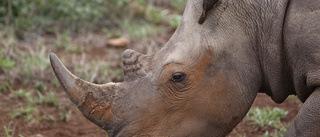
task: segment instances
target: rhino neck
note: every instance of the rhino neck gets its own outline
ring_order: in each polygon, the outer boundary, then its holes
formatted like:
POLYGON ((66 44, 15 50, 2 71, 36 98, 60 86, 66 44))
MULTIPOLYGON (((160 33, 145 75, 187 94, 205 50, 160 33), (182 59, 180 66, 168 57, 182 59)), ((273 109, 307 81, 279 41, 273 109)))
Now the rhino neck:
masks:
MULTIPOLYGON (((251 34, 253 40, 253 44, 260 62, 260 65, 263 76, 263 86, 259 92, 265 93, 269 95, 275 102, 280 103, 284 101, 290 94, 295 94, 293 85, 291 72, 288 67, 288 63, 286 57, 286 52, 283 45, 283 28, 286 15, 287 8, 289 3, 288 0, 280 0, 282 1, 275 0, 262 2, 262 6, 254 6, 256 7, 260 7, 257 12, 252 12, 256 14, 250 17, 257 17, 256 23, 251 24, 246 25, 254 28, 248 28, 248 30, 256 29, 256 31, 251 34)), ((251 10, 257 10, 256 8, 251 10)))

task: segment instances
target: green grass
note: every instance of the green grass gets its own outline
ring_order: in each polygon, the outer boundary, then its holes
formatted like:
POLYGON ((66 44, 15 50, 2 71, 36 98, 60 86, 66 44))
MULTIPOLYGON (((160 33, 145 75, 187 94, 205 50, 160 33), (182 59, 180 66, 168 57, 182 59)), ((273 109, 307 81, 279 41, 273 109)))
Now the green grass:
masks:
MULTIPOLYGON (((88 47, 76 45, 73 38, 78 36, 76 34, 106 33, 106 39, 114 37, 128 36, 133 43, 147 39, 176 28, 181 20, 181 8, 180 4, 184 1, 170 2, 171 7, 177 8, 177 11, 170 11, 162 7, 158 7, 146 0, 139 0, 135 1, 125 0, 83 0, 81 1, 75 0, 3 0, 0 3, 0 75, 4 76, 6 82, 0 84, 0 92, 9 93, 9 98, 18 102, 13 108, 10 114, 11 118, 23 118, 25 122, 36 121, 40 122, 45 121, 53 122, 57 119, 68 122, 72 116, 72 112, 69 105, 64 106, 60 101, 56 92, 51 90, 60 86, 58 80, 54 77, 48 57, 49 52, 57 52, 66 55, 65 58, 83 53, 88 47), (49 108, 56 109, 59 114, 46 114, 43 110, 49 108)), ((123 80, 123 73, 120 65, 103 60, 88 60, 83 64, 76 62, 69 63, 76 75, 88 81, 96 83, 104 83, 112 81, 119 81, 123 80)), ((121 53, 117 50, 115 56, 119 56, 119 60, 113 61, 119 63, 121 62, 121 53)), ((6 127, 7 135, 11 135, 11 123, 6 127)), ((115 54, 111 51, 106 54, 115 54)))
POLYGON ((24 101, 24 102, 30 106, 35 106, 39 107, 46 106, 54 106, 58 107, 60 104, 60 102, 57 97, 55 92, 51 91, 45 91, 45 94, 44 94, 39 91, 35 92, 32 90, 28 90, 20 89, 18 90, 13 90, 11 93, 14 98, 20 99, 24 101))
POLYGON ((46 94, 42 94, 42 93, 38 91, 37 94, 37 96, 33 98, 33 101, 30 101, 34 104, 43 105, 58 106, 57 107, 60 105, 60 101, 58 100, 55 92, 51 91, 47 92, 46 94))
POLYGON ((57 97, 55 92, 51 91, 43 91, 45 94, 39 91, 36 92, 32 90, 19 89, 17 90, 11 90, 11 95, 13 98, 14 100, 15 98, 18 99, 25 101, 24 102, 31 106, 35 105, 42 106, 46 106, 46 105, 50 106, 54 106, 58 107, 60 104, 60 102, 57 97))
POLYGON ((4 134, 3 132, 4 136, 5 137, 12 137, 14 132, 14 128, 13 130, 12 127, 11 128, 13 121, 11 120, 8 125, 9 126, 4 126, 4 134))
POLYGON ((9 115, 13 118, 19 117, 23 116, 24 117, 24 121, 27 122, 29 122, 34 116, 35 111, 37 111, 37 108, 30 106, 26 107, 21 107, 14 110, 9 115))
POLYGON ((20 89, 16 90, 11 90, 11 95, 15 98, 16 98, 24 100, 30 99, 32 97, 33 91, 31 90, 20 89))
POLYGON ((40 111, 38 107, 33 106, 29 106, 27 107, 21 107, 13 110, 9 115, 14 119, 14 118, 23 117, 25 122, 27 123, 31 121, 41 122, 43 121, 54 122, 55 120, 55 118, 51 115, 44 114, 40 114, 40 111))
POLYGON ((170 0, 168 1, 173 8, 181 14, 182 14, 185 8, 186 2, 186 0, 170 0))
POLYGON ((1 50, 0 53, 0 71, 4 71, 6 69, 10 69, 14 67, 15 65, 15 61, 12 60, 8 58, 4 58, 1 50))
POLYGON ((61 35, 60 33, 56 31, 56 39, 57 37, 56 45, 58 49, 62 49, 66 51, 66 52, 73 53, 79 53, 83 50, 78 46, 73 45, 71 39, 72 41, 71 35, 70 37, 70 32, 68 31, 63 31, 63 32, 61 35))
POLYGON ((41 115, 37 114, 36 116, 36 120, 39 122, 47 121, 48 122, 52 122, 50 123, 55 122, 55 118, 51 115, 41 115))
POLYGON ((121 9, 127 8, 128 4, 128 0, 110 0, 106 1, 100 0, 84 0, 80 1, 74 0, 20 0, 4 0, 0 2, 0 27, 8 25, 14 26, 17 30, 32 31, 37 29, 41 29, 48 32, 52 31, 51 28, 67 29, 80 31, 87 29, 91 29, 98 23, 104 22, 108 23, 113 21, 105 20, 112 17, 109 13, 121 15, 121 12, 127 13, 126 11, 121 9))
POLYGON ((287 100, 292 100, 298 97, 295 95, 291 95, 287 97, 287 100))
POLYGON ((275 129, 272 133, 266 132, 265 133, 263 136, 264 137, 270 137, 268 136, 277 137, 282 137, 286 131, 288 124, 285 124, 280 121, 284 116, 288 114, 288 112, 278 108, 272 108, 274 109, 268 108, 254 108, 250 109, 247 115, 249 118, 249 122, 246 124, 252 125, 256 125, 262 127, 268 126, 273 128, 275 129))
POLYGON ((268 132, 268 131, 264 133, 265 134, 261 136, 263 137, 284 137, 285 132, 286 134, 287 129, 289 126, 289 124, 283 124, 281 123, 277 125, 275 130, 271 133, 268 132))
MULTIPOLYGON (((127 0, 115 0, 105 1, 97 0, 89 1, 87 0, 83 1, 69 0, 71 1, 57 0, 26 0, 20 1, 8 0, 0 1, 0 29, 2 29, 0 32, 0 72, 3 72, 9 79, 10 83, 14 83, 16 80, 21 81, 25 85, 35 83, 40 80, 44 79, 48 76, 46 72, 51 71, 50 64, 48 57, 49 53, 58 50, 72 54, 77 54, 82 53, 85 47, 76 45, 73 43, 72 35, 77 32, 91 32, 89 31, 79 31, 82 29, 90 28, 91 31, 96 30, 88 26, 93 26, 101 31, 104 30, 109 37, 120 37, 127 34, 133 42, 152 37, 160 34, 177 27, 181 19, 181 15, 177 15, 180 4, 184 8, 184 1, 170 2, 171 7, 177 8, 177 12, 170 13, 167 9, 153 5, 146 0, 138 0, 135 7, 130 7, 135 2, 127 0), (31 43, 28 47, 22 48, 17 45, 20 41, 18 36, 20 32, 25 33, 39 33, 38 38, 31 40, 36 42, 31 43), (55 36, 55 40, 49 43, 43 40, 43 38, 39 36, 44 34, 50 34, 55 36)), ((82 70, 76 66, 76 72, 93 82, 95 78, 99 84, 113 79, 122 80, 121 71, 117 68, 104 66, 98 61, 95 62, 89 62, 90 66, 97 65, 103 67, 98 70, 99 78, 93 75, 96 68, 92 69, 86 67, 82 70)), ((52 84, 58 85, 57 82, 52 84)))
POLYGON ((45 76, 41 76, 43 71, 49 68, 50 64, 50 63, 47 57, 48 55, 46 47, 42 45, 39 45, 35 48, 37 49, 31 49, 30 51, 26 52, 24 52, 25 54, 20 55, 26 58, 22 59, 24 63, 20 66, 23 68, 19 70, 21 76, 22 76, 25 78, 32 78, 35 76, 39 76, 43 77, 45 76))
POLYGON ((104 62, 106 61, 86 61, 86 63, 84 64, 76 64, 75 71, 75 75, 76 75, 81 78, 88 81, 101 84, 115 80, 118 81, 123 79, 122 69, 115 67, 112 66, 106 63, 104 62))
MULTIPOLYGON (((153 5, 146 0, 139 0, 135 1, 125 0, 109 0, 105 1, 101 0, 84 0, 80 1, 76 0, 19 0, 4 0, 0 2, 0 28, 4 28, 10 26, 15 28, 14 34, 23 40, 25 38, 24 33, 30 31, 40 31, 50 33, 54 33, 57 31, 68 30, 74 32, 81 32, 98 29, 97 26, 114 26, 119 27, 119 23, 124 19, 141 19, 146 20, 157 25, 168 12, 161 7, 157 7, 153 5)), ((176 0, 174 1, 169 1, 170 5, 181 15, 185 5, 185 0, 176 0)))
POLYGON ((249 125, 257 125, 263 127, 265 126, 276 127, 277 124, 279 124, 282 117, 288 114, 288 112, 278 108, 272 108, 274 109, 268 108, 252 108, 254 109, 250 109, 247 115, 250 119, 249 125))
POLYGON ((134 41, 141 39, 145 39, 149 36, 153 36, 156 34, 163 32, 165 32, 166 28, 149 23, 145 21, 133 20, 128 19, 124 19, 121 25, 123 28, 123 32, 128 34, 129 35, 131 40, 134 41))
POLYGON ((0 41, 2 41, 2 43, 0 43, 0 60, 2 60, 2 62, 12 62, 10 63, 4 63, 5 65, 2 64, 1 66, 0 72, 2 71, 9 79, 8 78, 9 83, 13 83, 16 79, 23 79, 23 84, 27 84, 31 81, 39 79, 46 77, 44 73, 45 71, 49 69, 50 63, 47 57, 48 53, 48 50, 46 46, 45 47, 41 41, 42 40, 38 40, 37 45, 31 47, 25 48, 23 48, 17 47, 16 41, 17 42, 13 36, 8 36, 11 38, 0 37, 0 41))
POLYGON ((61 121, 68 122, 70 119, 72 115, 72 111, 70 105, 68 104, 63 107, 63 108, 59 113, 60 119, 61 121))
POLYGON ((37 81, 34 86, 34 89, 40 91, 46 91, 48 89, 46 85, 47 84, 41 81, 37 81))
POLYGON ((70 119, 72 115, 72 111, 70 110, 66 112, 63 111, 59 112, 60 120, 66 122, 68 122, 70 119))
POLYGON ((177 15, 173 14, 174 15, 169 15, 168 14, 167 19, 171 27, 175 29, 177 28, 182 19, 182 16, 181 15, 177 15))
POLYGON ((3 82, 5 83, 1 83, 0 86, 0 92, 12 91, 12 90, 11 86, 9 82, 3 82))
POLYGON ((52 116, 44 114, 40 114, 40 109, 45 107, 52 106, 59 108, 60 106, 60 101, 56 95, 56 92, 50 91, 47 90, 45 83, 41 82, 37 82, 34 87, 36 88, 33 90, 18 89, 16 90, 10 90, 10 96, 13 100, 17 100, 24 101, 18 107, 18 108, 11 110, 13 111, 9 114, 12 118, 23 117, 25 122, 30 122, 31 120, 35 120, 39 122, 44 121, 51 121, 51 122, 55 120, 56 119, 52 116))

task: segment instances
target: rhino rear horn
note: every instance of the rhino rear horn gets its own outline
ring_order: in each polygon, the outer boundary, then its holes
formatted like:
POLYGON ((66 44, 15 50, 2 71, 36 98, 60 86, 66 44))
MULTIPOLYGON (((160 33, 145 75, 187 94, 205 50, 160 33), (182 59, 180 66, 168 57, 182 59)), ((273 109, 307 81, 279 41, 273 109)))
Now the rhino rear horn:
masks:
POLYGON ((125 81, 131 81, 144 76, 150 71, 150 61, 152 57, 153 56, 147 56, 130 49, 128 49, 124 51, 123 56, 123 68, 125 77, 125 81))
POLYGON ((61 62, 57 56, 52 52, 49 57, 51 62, 52 67, 56 76, 70 99, 78 108, 86 118, 97 124, 98 126, 102 126, 106 121, 110 119, 112 105, 112 101, 117 91, 117 85, 119 84, 111 83, 100 85, 94 84, 83 80, 77 77, 70 72, 61 62))

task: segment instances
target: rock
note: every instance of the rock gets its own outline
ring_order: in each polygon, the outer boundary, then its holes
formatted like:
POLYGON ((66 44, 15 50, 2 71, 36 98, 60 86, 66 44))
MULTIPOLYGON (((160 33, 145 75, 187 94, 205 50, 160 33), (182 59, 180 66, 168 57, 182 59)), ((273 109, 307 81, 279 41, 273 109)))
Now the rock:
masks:
POLYGON ((126 38, 122 38, 124 37, 121 38, 109 39, 106 44, 107 46, 112 47, 120 47, 118 48, 123 47, 129 46, 127 45, 131 42, 126 38))

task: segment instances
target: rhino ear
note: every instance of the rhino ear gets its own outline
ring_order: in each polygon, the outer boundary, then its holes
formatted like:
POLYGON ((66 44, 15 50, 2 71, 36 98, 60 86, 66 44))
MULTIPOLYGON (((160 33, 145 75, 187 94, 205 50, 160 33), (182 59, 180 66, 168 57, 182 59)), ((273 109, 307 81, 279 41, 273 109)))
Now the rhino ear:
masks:
POLYGON ((203 0, 203 4, 202 7, 203 5, 203 10, 198 22, 199 24, 203 24, 206 18, 206 13, 214 7, 218 1, 219 0, 203 0))
POLYGON ((125 77, 125 81, 131 81, 144 76, 150 71, 150 61, 152 57, 153 56, 147 56, 130 49, 127 49, 123 54, 123 69, 125 77))

